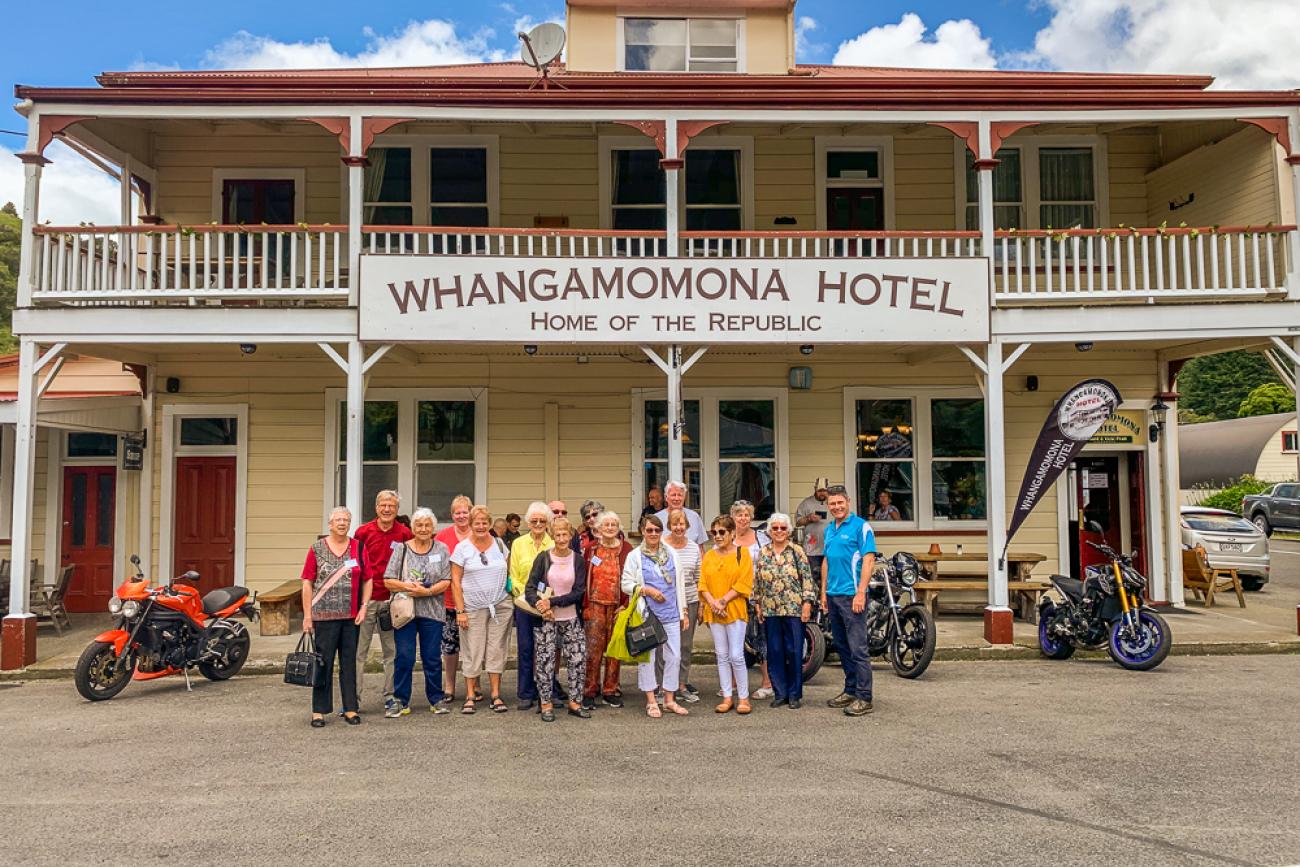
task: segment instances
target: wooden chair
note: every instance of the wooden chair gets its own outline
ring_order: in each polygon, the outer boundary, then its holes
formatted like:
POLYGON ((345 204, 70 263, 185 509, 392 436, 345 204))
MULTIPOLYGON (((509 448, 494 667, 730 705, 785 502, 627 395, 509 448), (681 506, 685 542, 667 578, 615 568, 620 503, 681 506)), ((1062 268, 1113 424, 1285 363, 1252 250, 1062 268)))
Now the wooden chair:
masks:
POLYGON ((70 627, 71 623, 64 602, 64 598, 69 585, 75 566, 69 565, 61 568, 56 583, 51 587, 33 584, 30 609, 39 620, 48 619, 54 626, 58 635, 62 635, 65 627, 70 627))
POLYGON ((1193 590, 1197 598, 1204 598, 1203 607, 1212 607, 1215 593, 1220 590, 1232 589, 1236 593, 1240 608, 1246 608, 1245 597, 1237 571, 1233 569, 1216 569, 1211 567, 1204 549, 1199 547, 1183 551, 1183 588, 1193 590))

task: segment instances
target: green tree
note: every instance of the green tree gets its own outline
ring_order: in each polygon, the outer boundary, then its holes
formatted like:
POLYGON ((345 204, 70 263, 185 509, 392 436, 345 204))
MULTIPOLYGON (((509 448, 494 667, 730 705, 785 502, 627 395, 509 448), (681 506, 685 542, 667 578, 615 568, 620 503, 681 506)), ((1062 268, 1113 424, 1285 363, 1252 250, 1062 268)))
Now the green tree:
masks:
POLYGON ((1241 403, 1237 412, 1237 417, 1245 417, 1295 411, 1296 407, 1295 396, 1288 387, 1279 383, 1266 383, 1253 389, 1241 403))
POLYGON ((0 210, 0 352, 9 352, 16 348, 17 344, 11 334, 12 311, 16 301, 16 287, 19 264, 19 253, 21 238, 21 221, 13 203, 6 203, 0 210))
POLYGON ((1237 417, 1239 408, 1254 389, 1268 383, 1280 383, 1267 361, 1256 352, 1233 351, 1191 359, 1178 375, 1178 389, 1181 395, 1180 409, 1186 409, 1206 420, 1219 420, 1237 417))

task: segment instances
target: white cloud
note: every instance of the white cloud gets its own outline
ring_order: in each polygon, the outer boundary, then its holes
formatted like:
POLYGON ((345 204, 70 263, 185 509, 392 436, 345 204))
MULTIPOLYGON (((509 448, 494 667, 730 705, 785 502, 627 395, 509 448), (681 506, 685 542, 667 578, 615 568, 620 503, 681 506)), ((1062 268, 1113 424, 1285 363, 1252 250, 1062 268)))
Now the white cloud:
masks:
POLYGON ((950 69, 990 69, 996 67, 996 59, 991 49, 991 41, 982 35, 978 25, 968 19, 945 21, 929 36, 925 24, 917 14, 908 12, 897 23, 875 27, 839 45, 832 62, 837 65, 950 69))
MULTIPOLYGON (((56 140, 47 147, 45 154, 53 162, 44 168, 41 180, 39 222, 60 225, 75 225, 85 222, 100 225, 117 225, 120 221, 120 188, 117 181, 56 140)), ((24 195, 24 168, 11 149, 0 148, 0 203, 13 202, 21 215, 24 195)))
POLYGON ((1017 59, 1047 68, 1064 70, 1166 73, 1205 73, 1217 76, 1216 87, 1233 88, 1292 89, 1300 86, 1300 51, 1296 51, 1296 34, 1300 32, 1300 4, 1292 0, 1096 0, 1044 0, 1053 13, 1050 23, 1036 35, 1034 51, 1017 59))
POLYGON ((495 34, 491 29, 483 29, 465 37, 458 36, 453 22, 442 20, 410 21, 403 30, 391 35, 380 35, 369 29, 364 31, 368 41, 361 51, 351 54, 337 50, 328 38, 322 37, 310 42, 285 42, 241 31, 205 54, 204 66, 230 69, 266 69, 368 67, 402 67, 498 61, 506 59, 506 53, 489 45, 495 34))
POLYGON ((803 58, 818 54, 826 46, 811 41, 810 34, 818 28, 817 20, 809 16, 799 16, 795 22, 796 58, 803 58))

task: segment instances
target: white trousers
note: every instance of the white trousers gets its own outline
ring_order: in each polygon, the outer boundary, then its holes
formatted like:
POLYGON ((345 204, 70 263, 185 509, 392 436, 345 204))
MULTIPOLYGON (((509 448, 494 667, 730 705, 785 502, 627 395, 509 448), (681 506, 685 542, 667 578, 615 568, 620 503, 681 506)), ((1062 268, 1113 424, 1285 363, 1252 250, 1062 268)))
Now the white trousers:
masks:
POLYGON ((677 692, 679 685, 681 646, 680 620, 670 622, 662 621, 667 640, 664 644, 652 650, 649 661, 638 664, 637 680, 639 689, 644 692, 654 691, 659 685, 667 692, 677 692), (663 670, 663 684, 657 683, 656 672, 657 663, 663 670))
POLYGON ((710 623, 709 626, 715 649, 721 689, 724 697, 732 696, 733 692, 733 680, 736 693, 739 699, 749 699, 748 677, 744 654, 744 641, 747 625, 745 621, 738 620, 726 624, 710 623))

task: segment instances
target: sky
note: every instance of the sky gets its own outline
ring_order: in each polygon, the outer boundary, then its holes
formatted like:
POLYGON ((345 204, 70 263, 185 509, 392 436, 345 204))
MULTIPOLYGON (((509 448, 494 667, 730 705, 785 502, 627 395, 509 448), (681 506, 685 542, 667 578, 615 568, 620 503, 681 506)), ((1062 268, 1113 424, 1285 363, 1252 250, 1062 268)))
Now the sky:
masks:
MULTIPOLYGON (((986 0, 977 4, 952 0, 800 0, 797 6, 799 62, 906 67, 1205 73, 1217 76, 1216 87, 1287 89, 1300 88, 1300 3, 1295 0, 986 0)), ((173 8, 156 4, 127 4, 106 15, 101 0, 64 0, 55 6, 12 2, 0 40, 0 91, 11 95, 14 84, 93 85, 93 76, 105 70, 258 68, 420 65, 514 59, 518 49, 516 32, 541 21, 563 19, 563 0, 483 0, 474 4, 401 0, 365 3, 235 0, 173 8)), ((111 180, 56 142, 46 153, 56 162, 44 174, 42 221, 115 223, 117 195, 111 180)), ((22 168, 12 153, 22 148, 23 138, 0 132, 0 203, 22 199, 22 168)), ((23 131, 25 124, 19 115, 0 111, 0 131, 23 131)))

